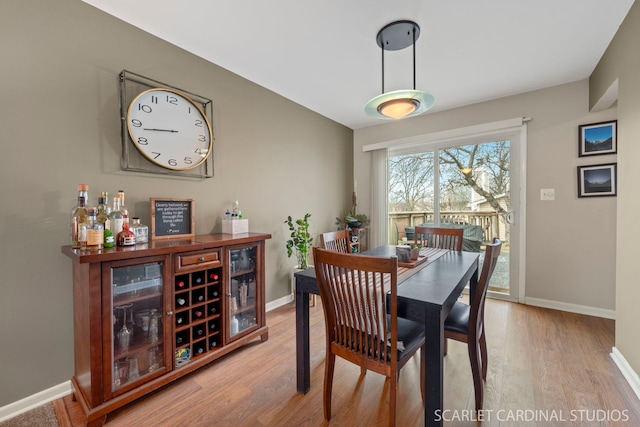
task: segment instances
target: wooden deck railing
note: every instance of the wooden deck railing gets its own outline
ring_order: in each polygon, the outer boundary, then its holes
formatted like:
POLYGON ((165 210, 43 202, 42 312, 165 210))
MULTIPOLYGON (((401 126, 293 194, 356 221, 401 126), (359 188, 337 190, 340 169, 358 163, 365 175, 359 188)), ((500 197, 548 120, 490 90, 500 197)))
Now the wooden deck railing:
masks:
MULTIPOLYGON (((440 212, 440 221, 461 224, 469 224, 481 226, 483 231, 483 242, 490 242, 495 235, 502 239, 506 239, 505 233, 506 231, 504 224, 502 224, 497 211, 450 211, 448 212, 440 212)), ((406 212, 395 212, 389 213, 389 242, 392 243, 396 242, 404 236, 405 227, 419 225, 433 220, 434 215, 433 212, 419 211, 408 211, 406 212)))

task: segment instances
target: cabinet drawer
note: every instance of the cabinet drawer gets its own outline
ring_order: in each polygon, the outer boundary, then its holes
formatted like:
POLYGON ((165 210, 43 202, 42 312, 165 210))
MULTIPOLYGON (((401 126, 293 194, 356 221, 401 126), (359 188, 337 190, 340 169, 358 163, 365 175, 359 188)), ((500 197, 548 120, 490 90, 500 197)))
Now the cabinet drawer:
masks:
POLYGON ((216 249, 214 250, 210 250, 198 252, 193 252, 176 255, 176 272, 198 269, 217 267, 222 265, 221 254, 221 249, 216 249))

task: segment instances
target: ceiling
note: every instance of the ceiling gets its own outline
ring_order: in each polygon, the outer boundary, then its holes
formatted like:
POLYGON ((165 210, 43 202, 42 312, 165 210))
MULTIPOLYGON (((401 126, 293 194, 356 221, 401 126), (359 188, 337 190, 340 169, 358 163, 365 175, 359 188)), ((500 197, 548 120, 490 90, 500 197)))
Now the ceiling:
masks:
MULTIPOLYGON (((323 0, 314 2, 298 0, 190 0, 182 3, 171 0, 82 0, 100 9, 354 130, 382 122, 365 116, 364 107, 368 100, 381 93, 382 75, 381 49, 376 45, 376 35, 383 26, 396 20, 409 19, 420 25, 420 36, 416 44, 416 88, 432 93, 436 102, 429 113, 588 78, 635 0, 392 0, 323 0)), ((412 49, 408 48, 398 51, 385 51, 385 91, 412 88, 412 49)))

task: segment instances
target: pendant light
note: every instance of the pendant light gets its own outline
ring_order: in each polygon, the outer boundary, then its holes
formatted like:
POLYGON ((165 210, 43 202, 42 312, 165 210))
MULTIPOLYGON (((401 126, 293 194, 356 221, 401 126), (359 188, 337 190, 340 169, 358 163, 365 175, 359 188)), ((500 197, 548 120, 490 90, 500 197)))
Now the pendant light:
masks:
POLYGON ((374 118, 391 119, 399 119, 419 115, 431 108, 434 102, 434 97, 429 93, 415 89, 415 43, 420 33, 420 28, 414 21, 403 20, 390 23, 381 29, 377 34, 376 41, 382 52, 382 94, 375 97, 368 102, 365 107, 366 114, 374 118), (413 46, 413 89, 399 90, 384 93, 384 50, 392 51, 404 49, 409 46, 413 46))

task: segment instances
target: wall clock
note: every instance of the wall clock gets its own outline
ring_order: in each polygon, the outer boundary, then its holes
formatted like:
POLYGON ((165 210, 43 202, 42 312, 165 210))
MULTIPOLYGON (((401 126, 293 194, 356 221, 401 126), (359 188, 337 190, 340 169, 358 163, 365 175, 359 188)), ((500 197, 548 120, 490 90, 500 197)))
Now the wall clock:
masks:
POLYGON ((120 73, 120 101, 122 126, 122 153, 121 164, 122 170, 203 178, 213 177, 213 135, 211 115, 212 101, 207 99, 127 71, 120 73))

